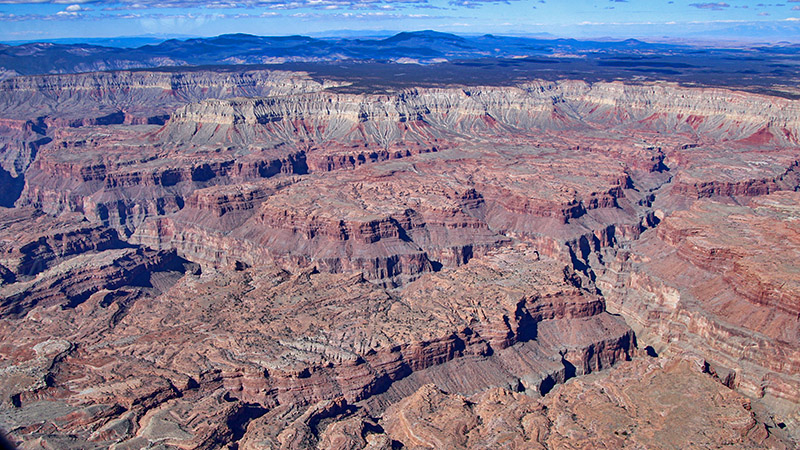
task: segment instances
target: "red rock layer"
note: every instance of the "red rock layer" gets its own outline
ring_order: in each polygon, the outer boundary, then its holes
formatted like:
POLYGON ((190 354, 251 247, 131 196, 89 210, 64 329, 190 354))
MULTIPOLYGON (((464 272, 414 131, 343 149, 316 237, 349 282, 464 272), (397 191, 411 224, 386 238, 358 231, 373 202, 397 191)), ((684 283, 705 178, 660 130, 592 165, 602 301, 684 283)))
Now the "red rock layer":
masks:
POLYGON ((24 322, 4 319, 3 334, 15 333, 20 337, 2 348, 8 372, 39 364, 29 346, 40 344, 42 332, 64 347, 45 372, 46 384, 5 385, 19 411, 34 411, 40 401, 54 402, 68 414, 26 423, 25 415, 16 415, 10 427, 15 436, 58 442, 57 433, 45 431, 52 424, 82 436, 80 442, 120 442, 121 448, 166 439, 171 445, 197 447, 218 445, 238 432, 233 424, 241 414, 246 422, 263 413, 263 430, 279 430, 291 423, 310 405, 339 398, 351 405, 367 399, 363 407, 375 411, 401 391, 419 387, 425 379, 439 379, 455 368, 464 374, 463 381, 451 377, 450 386, 467 393, 513 382, 517 387, 537 393, 575 374, 588 373, 629 358, 634 336, 622 322, 604 313, 602 300, 565 280, 565 267, 551 260, 538 260, 534 251, 524 248, 498 252, 453 271, 421 278, 393 295, 365 281, 361 275, 335 275, 309 271, 293 276, 283 271, 261 269, 206 276, 188 275, 161 296, 146 296, 130 301, 114 301, 120 293, 109 281, 106 295, 93 295, 72 310, 34 304, 28 315, 44 324, 38 329, 28 328, 24 322), (490 377, 470 377, 489 365, 506 367, 490 377), (61 321, 67 317, 77 328, 62 328, 61 321))
MULTIPOLYGON (((798 102, 719 90, 696 90, 664 85, 626 86, 619 83, 545 82, 509 88, 461 88, 410 90, 393 95, 330 94, 306 77, 283 74, 263 86, 262 73, 228 77, 217 86, 200 74, 164 88, 156 75, 115 74, 30 79, 0 92, 5 120, 0 123, 0 182, 15 187, 0 197, 0 204, 34 207, 38 212, 15 210, 0 218, 3 258, 0 262, 0 425, 29 446, 142 448, 153 445, 183 448, 336 446, 352 442, 469 447, 493 430, 466 397, 495 386, 540 395, 571 378, 613 366, 634 353, 634 334, 621 318, 605 312, 606 301, 629 322, 643 343, 662 353, 698 353, 705 371, 765 404, 792 437, 798 425, 796 253, 798 102), (128 87, 152 108, 180 108, 152 122, 126 105, 128 87), (423 425, 391 424, 395 413, 404 407, 423 425), (25 115, 51 100, 57 105, 46 117, 25 115), (262 88, 278 96, 228 99, 229 94, 261 95, 262 88), (425 427, 424 421, 458 428, 444 433, 425 427), (42 92, 27 102, 13 103, 30 89, 42 92), (433 407, 421 412, 412 405, 421 398, 433 407), (449 420, 452 407, 466 420, 449 420)), ((733 392, 712 389, 685 368, 638 366, 617 385, 605 379, 544 400, 547 410, 511 393, 491 393, 495 414, 525 424, 522 431, 496 431, 519 445, 598 445, 591 432, 614 445, 640 447, 661 439, 682 447, 687 437, 744 446, 774 443, 733 392), (682 405, 677 409, 707 408, 714 431, 694 428, 672 410, 663 415, 662 399, 682 405), (591 407, 583 411, 571 400, 582 395, 591 407), (689 429, 687 436, 667 432, 670 428, 689 429), (662 424, 639 430, 635 423, 662 424), (612 429, 609 420, 628 425, 612 429), (702 386, 696 397, 688 386, 702 386)))
POLYGON ((34 276, 60 262, 83 253, 123 247, 125 246, 114 231, 95 223, 88 222, 80 214, 68 214, 55 218, 33 209, 18 208, 0 211, 0 227, 5 238, 0 243, 0 263, 14 274, 14 279, 22 280, 34 276))
POLYGON ((600 284, 611 308, 622 313, 637 332, 640 341, 666 352, 692 351, 706 359, 710 370, 727 384, 772 405, 782 419, 794 424, 800 399, 800 345, 800 294, 800 277, 796 269, 800 231, 796 225, 797 209, 800 193, 781 192, 752 199, 744 205, 708 200, 695 202, 689 210, 676 212, 666 217, 656 230, 647 233, 628 250, 620 251, 600 284))
MULTIPOLYGON (((550 395, 539 400, 498 388, 482 392, 471 397, 448 394, 433 385, 427 385, 388 409, 378 421, 342 413, 326 427, 319 441, 307 437, 305 443, 296 438, 308 429, 309 419, 299 420, 277 437, 275 444, 278 448, 390 448, 399 444, 406 448, 430 449, 443 448, 463 449, 492 448, 686 448, 691 447, 722 448, 726 446, 741 448, 789 448, 791 444, 780 433, 773 435, 752 411, 748 400, 716 383, 690 362, 681 360, 637 360, 606 372, 579 378, 556 388, 550 395)), ((246 434, 244 448, 256 448, 257 444, 246 434)))

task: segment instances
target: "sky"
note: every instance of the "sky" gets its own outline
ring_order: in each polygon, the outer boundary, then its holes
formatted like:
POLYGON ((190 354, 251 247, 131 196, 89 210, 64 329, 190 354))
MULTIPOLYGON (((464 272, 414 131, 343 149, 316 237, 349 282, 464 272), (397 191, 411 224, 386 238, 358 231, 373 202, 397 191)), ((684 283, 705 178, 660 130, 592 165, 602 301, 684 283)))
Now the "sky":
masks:
POLYGON ((455 33, 488 33, 514 35, 547 33, 561 37, 663 38, 722 37, 800 41, 800 0, 787 0, 771 3, 737 0, 706 2, 693 0, 314 0, 0 0, 0 41, 156 35, 161 36, 212 36, 228 33, 247 33, 266 36, 289 35, 336 35, 339 30, 378 30, 405 31, 429 29, 455 33))

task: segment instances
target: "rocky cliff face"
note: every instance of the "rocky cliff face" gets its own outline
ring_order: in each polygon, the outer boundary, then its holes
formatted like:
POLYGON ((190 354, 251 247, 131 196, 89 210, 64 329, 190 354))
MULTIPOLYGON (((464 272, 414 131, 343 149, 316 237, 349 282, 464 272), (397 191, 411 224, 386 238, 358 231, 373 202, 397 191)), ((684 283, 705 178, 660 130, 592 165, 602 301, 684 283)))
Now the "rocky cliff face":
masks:
POLYGON ((0 82, 0 103, 3 116, 25 119, 48 117, 49 123, 67 126, 119 123, 143 123, 166 120, 161 115, 167 115, 181 105, 209 98, 222 99, 226 98, 283 95, 313 92, 335 85, 331 83, 313 81, 301 73, 262 70, 226 72, 188 70, 184 72, 154 72, 150 71, 120 72, 98 72, 76 75, 56 75, 17 77, 0 82), (105 121, 99 116, 82 116, 81 112, 94 111, 98 114, 107 113, 105 121), (115 113, 123 113, 118 117, 107 117, 115 113))
MULTIPOLYGON (((772 436, 760 425, 747 400, 707 378, 693 362, 678 359, 659 362, 643 360, 613 370, 606 376, 591 375, 568 382, 543 399, 536 399, 500 388, 485 391, 472 396, 449 394, 432 384, 427 385, 390 407, 377 422, 365 417, 334 418, 319 441, 307 441, 300 445, 312 448, 391 448, 399 445, 409 448, 527 448, 668 447, 717 446, 730 445, 739 448, 786 448, 784 443, 772 436)), ((277 438, 286 449, 300 443, 299 436, 313 436, 306 419, 297 421, 277 438)), ((259 443, 246 441, 247 448, 257 448, 259 443)))
POLYGON ((556 131, 594 124, 605 127, 633 128, 637 131, 680 133, 715 141, 731 141, 797 143, 798 106, 790 100, 760 101, 758 96, 711 89, 682 89, 667 85, 627 86, 620 83, 597 83, 592 85, 577 81, 532 83, 513 88, 485 87, 457 89, 426 89, 410 90, 394 96, 331 95, 323 92, 289 98, 249 99, 230 101, 209 100, 185 106, 176 112, 166 131, 170 141, 223 139, 232 128, 243 138, 277 134, 285 140, 288 136, 321 145, 330 141, 345 144, 352 140, 383 146, 411 137, 429 142, 432 133, 443 136, 462 135, 470 136, 501 135, 528 130, 556 131), (222 125, 211 134, 198 135, 191 130, 197 123, 222 125))
POLYGON ((730 386, 774 404, 775 408, 787 412, 798 402, 800 383, 796 376, 800 359, 798 318, 800 314, 795 260, 797 239, 796 221, 798 193, 791 191, 754 198, 745 205, 726 204, 717 200, 702 200, 694 203, 690 209, 669 215, 657 229, 647 232, 629 248, 618 251, 599 283, 611 309, 628 317, 640 340, 662 353, 694 352, 707 360, 709 370, 730 386))
MULTIPOLYGON (((313 81, 302 73, 272 71, 250 71, 223 73, 204 71, 171 72, 152 72, 140 71, 23 77, 14 78, 0 82, 0 168, 0 178, 8 171, 8 186, 14 186, 13 192, 4 193, 0 200, 2 206, 12 206, 19 196, 24 180, 23 176, 35 159, 40 149, 55 147, 61 153, 65 147, 78 147, 80 152, 96 145, 97 128, 119 125, 143 125, 132 137, 137 141, 149 130, 146 125, 156 128, 162 126, 176 107, 208 98, 220 99, 247 96, 285 95, 312 92, 334 86, 334 83, 313 81), (77 128, 88 127, 93 129, 83 134, 77 128)), ((63 178, 65 173, 52 173, 48 175, 63 178)), ((50 199, 56 203, 67 199, 50 199)))
POLYGON ((147 72, 14 79, 0 92, 4 176, 20 186, 0 218, 0 358, 0 425, 27 446, 139 448, 156 444, 180 448, 215 448, 228 443, 244 448, 473 447, 491 434, 524 445, 558 446, 570 439, 594 446, 593 432, 609 442, 634 446, 708 438, 741 446, 792 445, 800 418, 796 227, 799 110, 797 102, 717 89, 689 89, 663 84, 542 82, 504 88, 468 87, 409 90, 385 96, 335 93, 304 75, 261 71, 214 76, 205 72, 179 75, 147 72), (649 390, 694 414, 659 416, 649 390), (708 426, 680 436, 667 431, 702 419, 708 426), (569 402, 576 391, 588 392, 589 412, 569 402), (139 112, 164 111, 163 120, 151 121, 127 106, 138 102, 139 112), (494 413, 523 428, 486 424, 494 413), (56 105, 43 116, 24 116, 40 104, 56 105), (661 358, 642 359, 646 345, 661 358))
MULTIPOLYGON (((61 408, 82 422, 71 425, 83 440, 103 445, 122 438, 122 445, 143 445, 164 438, 149 428, 153 421, 171 421, 184 432, 169 438, 171 446, 215 446, 230 432, 225 424, 247 407, 269 412, 260 418, 260 432, 282 430, 314 404, 336 398, 369 411, 378 411, 423 383, 435 380, 461 392, 476 392, 498 384, 538 394, 573 375, 593 372, 630 358, 634 337, 624 322, 605 313, 602 299, 574 286, 565 268, 551 261, 538 260, 532 249, 500 251, 443 276, 427 276, 392 294, 364 280, 361 275, 330 275, 310 270, 294 275, 281 270, 249 269, 228 274, 186 276, 160 296, 143 296, 132 302, 123 295, 131 288, 121 287, 113 276, 96 271, 93 280, 103 280, 106 289, 60 311, 40 302, 29 306, 27 317, 67 317, 84 322, 77 334, 66 332, 58 322, 45 322, 43 327, 63 339, 67 346, 45 384, 29 384, 13 400, 21 412, 35 409, 37 401, 62 388, 67 397, 79 395, 85 408, 58 399, 61 408), (218 397, 232 408, 211 408, 206 402, 218 397), (208 420, 192 420, 199 414, 213 414, 208 420), (217 433, 217 444, 205 441, 217 433), (99 335, 82 337, 88 329, 99 335), (452 379, 454 370, 463 376, 452 379)), ((37 333, 18 322, 13 331, 27 336, 6 349, 20 356, 6 371, 18 373, 37 363, 26 341, 35 342, 37 333)), ((91 290, 94 283, 73 274, 71 283, 91 290)), ((20 414, 3 423, 15 430, 24 418, 20 414)), ((105 262, 98 255, 84 270, 105 262)), ((21 387, 4 385, 9 393, 21 387)), ((39 283, 50 283, 45 275, 39 283)), ((71 266, 82 262, 74 257, 71 266)))
MULTIPOLYGON (((58 143, 48 143, 53 150, 34 165, 20 203, 50 208, 52 212, 85 208, 78 197, 103 197, 100 204, 87 205, 98 217, 110 214, 100 210, 121 210, 105 223, 128 235, 138 227, 144 216, 161 215, 160 210, 175 212, 194 189, 228 182, 229 177, 262 178, 284 173, 324 172, 429 153, 452 147, 480 150, 488 145, 528 146, 527 156, 504 152, 501 156, 537 158, 542 165, 562 164, 567 172, 587 154, 586 149, 619 169, 605 174, 609 190, 588 192, 589 198, 568 198, 562 206, 539 204, 512 192, 499 193, 507 201, 503 208, 514 213, 531 210, 565 220, 582 215, 587 208, 613 206, 623 189, 631 186, 630 171, 664 171, 664 155, 657 145, 717 146, 721 143, 747 149, 756 146, 775 148, 797 143, 796 105, 788 101, 759 102, 757 96, 718 91, 682 90, 661 86, 631 88, 620 85, 565 82, 532 84, 517 88, 432 89, 409 91, 392 97, 319 94, 270 97, 266 99, 210 100, 188 105, 176 111, 166 125, 150 135, 147 128, 102 137, 90 131, 58 133, 58 143), (119 194, 139 187, 167 191, 145 195, 159 200, 143 214, 119 197, 136 197, 136 193, 119 194), (574 158, 544 157, 548 149, 578 150, 574 158), (56 178, 74 187, 67 192, 47 186, 56 178), (637 145, 620 145, 624 138, 633 138, 637 145), (140 152, 151 155, 138 162, 140 152)), ((689 173, 674 186, 688 195, 737 195, 748 192, 790 189, 795 179, 792 161, 777 161, 788 172, 761 180, 744 180, 740 184, 691 179, 689 173)), ((316 89, 308 82, 285 85, 277 74, 258 86, 274 86, 276 92, 299 92, 316 89)), ((227 80, 248 95, 248 80, 227 80)), ((696 158, 702 150, 674 157, 696 158)), ((640 175, 638 182, 651 182, 640 175)), ((563 188, 579 190, 584 185, 563 188)), ((478 196, 492 195, 476 190, 478 196)), ((17 152, 15 161, 25 158, 17 152)), ((464 192, 475 187, 467 183, 464 192)))

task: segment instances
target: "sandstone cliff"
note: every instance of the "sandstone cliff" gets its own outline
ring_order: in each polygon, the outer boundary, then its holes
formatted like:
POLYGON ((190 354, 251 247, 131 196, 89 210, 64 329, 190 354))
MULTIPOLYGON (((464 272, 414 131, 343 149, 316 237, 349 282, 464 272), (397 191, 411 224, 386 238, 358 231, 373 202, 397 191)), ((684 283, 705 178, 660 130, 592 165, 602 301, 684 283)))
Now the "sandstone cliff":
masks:
POLYGON ((797 214, 799 102, 717 89, 689 89, 666 84, 539 82, 510 87, 454 87, 407 90, 389 95, 343 94, 302 74, 257 71, 222 75, 136 72, 14 79, 0 87, 1 177, 12 186, 0 215, 0 425, 27 446, 140 448, 156 444, 176 448, 213 448, 228 444, 246 448, 391 448, 393 440, 407 446, 472 448, 492 433, 525 446, 597 445, 596 438, 630 447, 717 441, 739 446, 790 445, 800 422, 797 214), (663 397, 678 406, 663 414, 654 412, 663 397), (518 426, 486 424, 491 414, 518 426), (646 348, 660 358, 634 361, 646 348), (590 410, 571 401, 580 391, 590 410), (45 103, 54 109, 30 115, 45 103), (690 421, 674 411, 691 410, 690 421), (685 435, 668 431, 691 427, 685 435))

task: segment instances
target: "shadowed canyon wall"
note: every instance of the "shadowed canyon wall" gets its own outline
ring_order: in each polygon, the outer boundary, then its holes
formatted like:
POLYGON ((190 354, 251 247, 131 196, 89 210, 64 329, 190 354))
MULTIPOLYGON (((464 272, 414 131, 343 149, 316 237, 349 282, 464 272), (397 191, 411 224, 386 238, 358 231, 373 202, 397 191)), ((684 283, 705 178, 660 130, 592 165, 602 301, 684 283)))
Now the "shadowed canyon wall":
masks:
POLYGON ((687 89, 664 83, 636 85, 574 81, 536 82, 507 87, 466 86, 404 90, 383 95, 340 93, 334 84, 298 73, 259 71, 219 74, 201 71, 183 74, 133 72, 17 78, 0 82, 0 162, 12 189, 0 214, 0 425, 24 446, 142 448, 152 444, 175 448, 396 448, 473 448, 493 435, 536 448, 558 446, 573 438, 593 446, 592 433, 621 445, 686 444, 685 439, 714 439, 743 447, 790 447, 800 424, 800 296, 798 207, 800 102, 718 89, 687 89), (655 398, 669 398, 693 419, 653 414, 655 398), (494 430, 484 419, 497 415, 521 426, 494 430), (682 437, 664 430, 702 422, 682 437), (584 391, 587 409, 570 401, 584 391), (616 419, 597 422, 596 410, 616 419))

